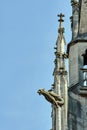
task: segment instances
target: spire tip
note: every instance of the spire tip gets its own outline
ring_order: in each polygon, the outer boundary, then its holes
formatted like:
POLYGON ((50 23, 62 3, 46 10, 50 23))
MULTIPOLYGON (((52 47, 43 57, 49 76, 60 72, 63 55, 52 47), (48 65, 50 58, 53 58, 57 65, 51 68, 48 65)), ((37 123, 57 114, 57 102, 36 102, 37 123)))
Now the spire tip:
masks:
POLYGON ((58 32, 60 33, 64 33, 64 29, 62 25, 62 23, 65 21, 63 20, 64 14, 61 13, 57 15, 59 18, 58 22, 59 20, 59 27, 58 32))
POLYGON ((64 16, 65 15, 61 13, 57 15, 59 18, 58 22, 59 21, 60 22, 64 22, 63 18, 64 16))

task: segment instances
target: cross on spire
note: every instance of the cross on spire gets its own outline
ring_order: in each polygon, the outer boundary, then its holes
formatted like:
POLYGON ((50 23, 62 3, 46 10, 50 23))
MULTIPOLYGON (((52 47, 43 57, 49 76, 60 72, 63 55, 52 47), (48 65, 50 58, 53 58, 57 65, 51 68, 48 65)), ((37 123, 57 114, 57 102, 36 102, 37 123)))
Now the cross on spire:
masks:
POLYGON ((61 13, 57 15, 60 19, 58 20, 60 23, 60 28, 62 24, 63 21, 64 23, 63 17, 65 16, 61 13))
POLYGON ((64 18, 64 14, 61 13, 57 15, 59 18, 58 22, 59 20, 59 27, 58 32, 61 33, 62 32, 63 33, 64 32, 64 28, 62 26, 63 21, 64 23, 63 16, 64 18))

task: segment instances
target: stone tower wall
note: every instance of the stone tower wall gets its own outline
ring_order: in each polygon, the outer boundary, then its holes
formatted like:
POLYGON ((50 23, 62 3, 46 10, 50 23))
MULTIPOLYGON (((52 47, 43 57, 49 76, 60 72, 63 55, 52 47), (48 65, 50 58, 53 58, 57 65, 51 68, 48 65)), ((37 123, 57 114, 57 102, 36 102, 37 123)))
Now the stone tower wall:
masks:
POLYGON ((70 92, 69 95, 69 105, 68 118, 69 116, 68 121, 68 130, 87 130, 87 98, 83 97, 82 97, 79 95, 73 94, 75 93, 70 92))
POLYGON ((70 47, 69 54, 69 81, 70 85, 68 86, 72 86, 79 82, 80 82, 80 84, 83 79, 83 75, 81 69, 83 66, 83 58, 82 54, 84 54, 86 49, 87 49, 87 43, 85 42, 81 42, 77 43, 70 47))

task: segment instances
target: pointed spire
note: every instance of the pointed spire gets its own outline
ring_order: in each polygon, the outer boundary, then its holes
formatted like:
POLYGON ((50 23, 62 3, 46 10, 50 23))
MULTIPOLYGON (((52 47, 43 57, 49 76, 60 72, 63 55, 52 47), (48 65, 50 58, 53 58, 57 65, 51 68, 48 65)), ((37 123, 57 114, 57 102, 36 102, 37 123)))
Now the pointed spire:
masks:
POLYGON ((65 44, 64 29, 63 24, 64 20, 63 19, 64 15, 62 13, 58 15, 59 18, 58 23, 59 21, 58 35, 56 43, 56 45, 55 50, 56 48, 55 57, 56 55, 55 60, 55 66, 53 76, 54 74, 54 81, 53 88, 55 93, 63 97, 64 99, 64 104, 63 106, 58 108, 59 109, 54 109, 54 106, 53 109, 52 117, 53 121, 52 119, 53 123, 52 122, 53 126, 52 130, 67 130, 67 100, 68 102, 67 95, 67 73, 66 69, 65 60, 67 57, 67 56, 65 52, 65 44), (65 119, 64 117, 65 115, 65 119))
POLYGON ((59 18, 58 22, 59 21, 58 35, 57 41, 56 44, 57 48, 56 46, 57 52, 57 53, 64 54, 64 53, 65 49, 64 51, 65 46, 65 42, 66 44, 65 39, 63 34, 64 32, 64 28, 62 24, 64 22, 63 17, 65 16, 61 13, 58 15, 57 15, 59 18))
POLYGON ((66 53, 65 48, 66 43, 64 35, 64 28, 62 24, 64 22, 63 18, 64 16, 62 13, 58 15, 59 19, 58 21, 59 21, 58 35, 56 43, 56 47, 53 49, 56 49, 55 56, 56 54, 56 58, 54 62, 55 64, 55 68, 53 74, 53 75, 58 74, 57 70, 58 71, 60 72, 58 73, 65 74, 66 74, 66 71, 62 71, 63 70, 65 70, 65 59, 69 57, 68 56, 66 53), (61 72, 60 70, 61 69, 61 72))

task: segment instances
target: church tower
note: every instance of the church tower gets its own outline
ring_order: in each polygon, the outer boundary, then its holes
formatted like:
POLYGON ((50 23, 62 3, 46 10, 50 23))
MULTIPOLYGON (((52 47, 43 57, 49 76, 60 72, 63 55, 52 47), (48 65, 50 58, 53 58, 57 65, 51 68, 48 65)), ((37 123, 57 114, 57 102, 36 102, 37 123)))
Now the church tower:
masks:
POLYGON ((75 1, 77 0, 72 0, 71 2, 72 8, 71 25, 72 35, 72 39, 70 43, 69 43, 67 48, 68 52, 69 60, 69 92, 68 90, 69 95, 68 100, 69 98, 68 113, 68 130, 87 130, 87 0, 83 0, 75 1))
POLYGON ((53 74, 54 78, 54 82, 53 86, 51 90, 46 91, 43 89, 38 90, 38 93, 43 95, 47 101, 49 101, 52 105, 52 115, 51 113, 52 119, 52 130, 87 130, 87 0, 71 0, 72 11, 71 22, 72 39, 71 40, 67 47, 67 53, 66 55, 65 46, 66 44, 64 34, 64 28, 62 24, 64 20, 63 19, 64 15, 62 14, 58 15, 59 19, 59 23, 58 36, 56 43, 55 52, 55 62, 54 60, 55 66, 53 74), (69 59, 69 87, 67 87, 68 85, 67 78, 67 74, 65 62, 68 57, 69 59))

